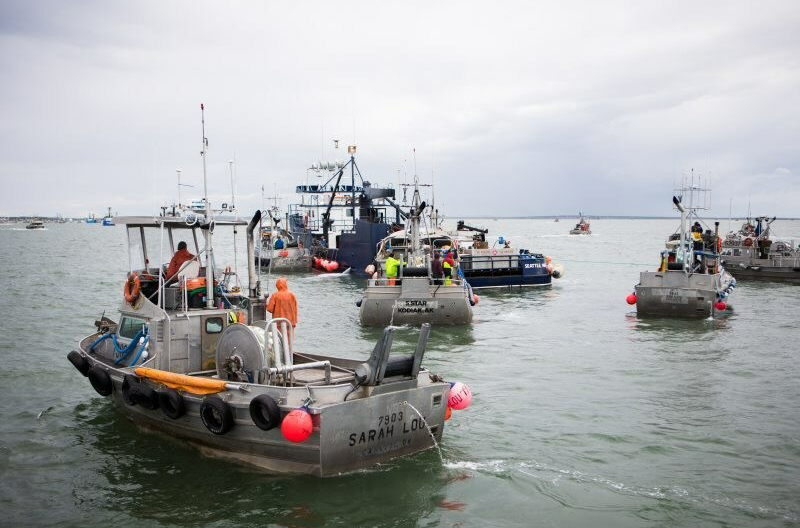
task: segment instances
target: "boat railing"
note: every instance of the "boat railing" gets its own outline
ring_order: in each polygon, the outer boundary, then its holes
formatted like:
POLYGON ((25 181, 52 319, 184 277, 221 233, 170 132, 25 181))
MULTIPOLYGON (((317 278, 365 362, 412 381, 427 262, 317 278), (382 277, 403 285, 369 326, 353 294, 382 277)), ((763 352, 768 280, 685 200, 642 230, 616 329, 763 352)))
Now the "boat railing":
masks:
MULTIPOLYGON (((372 278, 368 280, 368 286, 398 286, 402 285, 403 277, 391 278, 381 277, 379 278, 372 278)), ((436 278, 428 277, 429 284, 438 286, 447 285, 456 285, 460 286, 464 285, 465 281, 457 278, 450 279, 442 278, 436 278)), ((413 277, 415 280, 423 277, 413 277)))

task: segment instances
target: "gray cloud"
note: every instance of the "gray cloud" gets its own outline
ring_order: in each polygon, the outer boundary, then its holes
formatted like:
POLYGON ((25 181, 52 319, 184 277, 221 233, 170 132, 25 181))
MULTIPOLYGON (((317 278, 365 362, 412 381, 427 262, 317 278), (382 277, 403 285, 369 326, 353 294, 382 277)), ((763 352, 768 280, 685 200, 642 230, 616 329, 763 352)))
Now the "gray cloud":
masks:
POLYGON ((276 4, 193 2, 15 2, 0 4, 0 112, 0 176, 3 186, 0 214, 84 214, 110 206, 124 213, 149 211, 175 198, 175 169, 180 168, 185 182, 201 185, 199 102, 205 102, 212 193, 221 201, 228 193, 228 160, 235 157, 240 205, 256 208, 263 183, 269 195, 275 183, 288 202, 295 184, 305 178, 305 168, 323 155, 333 158, 330 139, 358 143, 361 170, 374 182, 397 182, 398 172, 413 172, 412 148, 416 148, 418 173, 427 181, 434 172, 439 203, 447 216, 552 214, 582 211, 598 214, 669 214, 674 177, 691 167, 710 173, 716 214, 727 214, 729 198, 742 214, 749 198, 757 211, 795 217, 800 191, 800 35, 800 5, 795 2, 739 3, 547 3, 406 3, 388 6, 370 2, 276 4))

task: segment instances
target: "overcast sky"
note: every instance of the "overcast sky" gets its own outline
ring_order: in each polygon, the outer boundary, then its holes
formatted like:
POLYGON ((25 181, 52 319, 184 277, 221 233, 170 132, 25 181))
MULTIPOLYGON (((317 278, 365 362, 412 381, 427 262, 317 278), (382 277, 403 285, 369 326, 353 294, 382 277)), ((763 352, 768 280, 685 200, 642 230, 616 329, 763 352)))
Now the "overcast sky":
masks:
POLYGON ((0 215, 102 213, 109 206, 123 214, 156 212, 158 205, 177 199, 176 168, 187 185, 182 197, 202 196, 200 103, 205 102, 211 201, 230 201, 229 160, 234 158, 240 210, 247 213, 259 206, 262 183, 271 197, 275 184, 286 206, 312 162, 346 158, 346 144, 358 144, 357 162, 368 181, 393 184, 414 173, 413 148, 421 180, 435 179, 437 203, 446 216, 563 214, 568 213, 670 215, 673 182, 690 167, 711 177, 713 214, 726 217, 731 197, 735 214, 745 214, 750 199, 754 213, 800 217, 800 1, 777 2, 407 2, 175 2, 51 1, 0 1, 0 215), (340 151, 333 151, 333 138, 341 139, 340 151))

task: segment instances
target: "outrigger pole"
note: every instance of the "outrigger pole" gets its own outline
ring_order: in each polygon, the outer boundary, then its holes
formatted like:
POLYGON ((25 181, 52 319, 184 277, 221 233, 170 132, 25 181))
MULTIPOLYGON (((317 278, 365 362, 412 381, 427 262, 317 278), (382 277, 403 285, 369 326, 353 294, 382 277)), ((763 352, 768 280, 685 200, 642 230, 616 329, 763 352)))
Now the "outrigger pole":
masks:
POLYGON ((204 124, 204 104, 201 103, 202 147, 201 153, 203 164, 203 171, 205 204, 206 226, 205 232, 206 250, 206 308, 211 310, 214 306, 214 298, 213 253, 212 239, 213 221, 213 212, 208 199, 207 178, 207 170, 206 157, 208 141, 205 135, 204 124))

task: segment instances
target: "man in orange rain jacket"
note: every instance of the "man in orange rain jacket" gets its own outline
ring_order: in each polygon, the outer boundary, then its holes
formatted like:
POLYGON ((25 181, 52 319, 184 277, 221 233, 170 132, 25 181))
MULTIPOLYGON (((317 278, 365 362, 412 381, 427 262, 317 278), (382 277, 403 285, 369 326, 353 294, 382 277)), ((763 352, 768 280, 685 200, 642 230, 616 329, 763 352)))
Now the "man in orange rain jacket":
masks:
POLYGON ((181 266, 181 265, 195 257, 187 249, 187 245, 185 241, 181 241, 178 245, 178 249, 172 258, 166 272, 166 280, 174 279, 174 275, 178 272, 181 266))
POLYGON ((277 291, 270 296, 267 306, 267 310, 271 313, 273 318, 285 318, 290 321, 293 327, 297 325, 298 317, 297 301, 294 294, 288 290, 287 280, 283 277, 279 277, 276 281, 276 287, 277 291))

